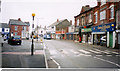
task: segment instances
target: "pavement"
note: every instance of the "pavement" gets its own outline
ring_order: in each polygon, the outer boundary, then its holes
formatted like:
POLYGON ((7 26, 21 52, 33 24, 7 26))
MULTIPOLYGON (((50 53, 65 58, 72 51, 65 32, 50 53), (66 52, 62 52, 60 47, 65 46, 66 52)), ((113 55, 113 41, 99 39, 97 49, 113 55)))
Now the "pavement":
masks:
POLYGON ((35 55, 31 56, 31 42, 28 40, 23 40, 22 45, 10 45, 6 43, 4 43, 4 47, 0 48, 2 49, 1 55, 2 53, 2 68, 46 68, 45 53, 43 48, 45 47, 41 44, 39 42, 38 44, 35 40, 34 44, 35 48, 34 49, 34 54, 35 55))

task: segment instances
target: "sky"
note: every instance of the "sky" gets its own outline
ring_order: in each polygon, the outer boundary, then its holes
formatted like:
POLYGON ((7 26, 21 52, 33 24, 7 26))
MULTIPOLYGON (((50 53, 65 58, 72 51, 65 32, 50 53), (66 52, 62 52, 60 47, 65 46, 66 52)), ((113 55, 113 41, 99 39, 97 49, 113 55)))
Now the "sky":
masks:
POLYGON ((97 5, 97 1, 95 0, 0 0, 2 1, 1 6, 1 18, 0 22, 3 23, 8 23, 9 21, 9 19, 16 19, 21 18, 22 21, 29 21, 32 26, 32 13, 35 13, 36 14, 35 19, 35 23, 34 21, 35 26, 37 25, 48 26, 53 23, 57 21, 57 19, 61 20, 64 19, 68 19, 68 21, 72 20, 73 25, 74 23, 74 16, 78 15, 80 13, 82 6, 89 5, 92 7, 96 6, 97 5))

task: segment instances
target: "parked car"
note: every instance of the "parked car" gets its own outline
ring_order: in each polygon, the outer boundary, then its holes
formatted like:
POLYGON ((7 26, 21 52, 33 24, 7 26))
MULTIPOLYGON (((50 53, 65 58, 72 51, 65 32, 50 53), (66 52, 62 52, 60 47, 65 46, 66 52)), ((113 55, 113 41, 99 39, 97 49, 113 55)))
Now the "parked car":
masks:
POLYGON ((45 38, 43 39, 51 39, 51 36, 47 34, 47 35, 42 36, 45 38))
POLYGON ((20 36, 12 36, 12 37, 8 39, 8 44, 17 44, 21 45, 22 41, 20 36))
POLYGON ((104 37, 101 37, 100 42, 101 40, 100 45, 102 46, 106 46, 106 36, 102 36, 104 37))

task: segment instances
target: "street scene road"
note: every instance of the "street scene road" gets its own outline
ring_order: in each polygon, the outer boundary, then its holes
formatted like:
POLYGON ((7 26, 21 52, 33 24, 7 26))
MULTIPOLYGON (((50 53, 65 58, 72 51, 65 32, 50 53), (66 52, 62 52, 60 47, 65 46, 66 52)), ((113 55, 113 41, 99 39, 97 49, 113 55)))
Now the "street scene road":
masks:
POLYGON ((118 51, 120 50, 116 49, 118 50, 112 50, 114 49, 110 50, 110 49, 99 46, 98 48, 98 46, 94 46, 78 43, 72 41, 64 40, 44 40, 44 42, 46 45, 46 49, 49 50, 50 55, 48 55, 50 59, 54 60, 57 64, 59 69, 60 68, 120 68, 120 56, 118 51))
POLYGON ((43 46, 38 42, 36 41, 34 44, 34 54, 35 55, 31 56, 31 40, 22 40, 22 44, 20 45, 10 45, 6 42, 2 48, 2 67, 5 68, 46 68, 44 54, 43 46))

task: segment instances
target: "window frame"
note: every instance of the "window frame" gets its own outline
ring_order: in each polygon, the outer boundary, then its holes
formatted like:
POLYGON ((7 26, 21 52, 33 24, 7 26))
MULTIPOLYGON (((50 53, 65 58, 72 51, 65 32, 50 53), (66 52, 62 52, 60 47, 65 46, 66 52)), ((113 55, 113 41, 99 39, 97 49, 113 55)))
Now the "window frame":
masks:
POLYGON ((79 26, 79 19, 77 19, 77 24, 75 25, 79 26))
POLYGON ((103 20, 107 19, 106 18, 106 10, 104 10, 100 12, 100 21, 103 20))
POLYGON ((95 25, 98 21, 98 12, 96 12, 94 13, 95 17, 95 25))
POLYGON ((114 11, 114 5, 113 4, 109 7, 110 9, 110 20, 113 19, 114 19, 114 13, 115 9, 114 11))
POLYGON ((17 31, 18 27, 19 26, 15 26, 15 31, 17 31))

